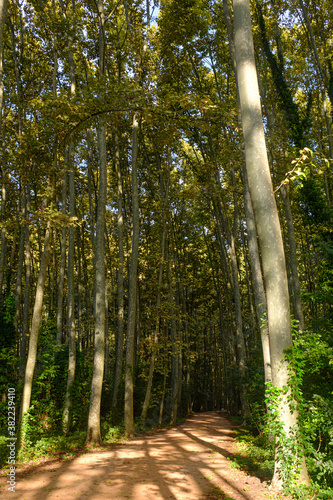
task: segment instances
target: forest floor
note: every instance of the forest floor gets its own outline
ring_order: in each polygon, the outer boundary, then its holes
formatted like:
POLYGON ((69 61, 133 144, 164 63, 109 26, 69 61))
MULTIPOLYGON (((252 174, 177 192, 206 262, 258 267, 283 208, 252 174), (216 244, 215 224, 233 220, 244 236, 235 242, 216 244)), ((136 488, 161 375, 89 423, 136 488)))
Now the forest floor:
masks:
POLYGON ((15 493, 8 491, 7 477, 1 477, 0 495, 3 500, 67 500, 71 499, 94 500, 164 500, 168 499, 181 500, 276 500, 283 497, 268 488, 268 483, 257 477, 232 467, 230 460, 236 451, 236 447, 233 432, 234 425, 217 412, 207 412, 193 415, 179 426, 159 431, 152 434, 138 437, 123 444, 109 445, 94 451, 85 451, 65 460, 54 459, 43 463, 30 465, 26 468, 17 469, 15 493))

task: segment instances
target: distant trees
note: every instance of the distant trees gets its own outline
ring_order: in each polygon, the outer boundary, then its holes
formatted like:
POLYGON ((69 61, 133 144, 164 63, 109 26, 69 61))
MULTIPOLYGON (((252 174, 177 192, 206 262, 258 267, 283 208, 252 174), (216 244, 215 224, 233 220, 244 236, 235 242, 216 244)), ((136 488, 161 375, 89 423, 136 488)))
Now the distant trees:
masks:
MULTIPOLYGON (((331 381, 332 274, 331 205, 332 200, 330 70, 332 50, 326 28, 331 26, 329 1, 322 12, 311 2, 268 2, 254 2, 252 13, 254 47, 252 51, 249 4, 243 0, 228 1, 172 0, 136 2, 54 0, 42 2, 13 0, 8 6, 7 23, 0 2, 0 42, 3 28, 3 93, 1 113, 1 159, 0 346, 6 374, 18 367, 10 376, 17 386, 18 402, 26 423, 22 443, 26 448, 44 434, 84 430, 88 443, 101 443, 111 426, 124 422, 127 435, 133 435, 137 418, 143 426, 174 422, 189 411, 222 408, 231 413, 240 413, 262 430, 271 401, 268 388, 290 386, 285 350, 295 341, 294 359, 307 360, 318 347, 320 363, 307 367, 296 376, 307 399, 293 394, 299 404, 299 427, 308 437, 306 442, 309 468, 312 477, 319 477, 319 423, 301 408, 313 404, 326 423, 330 403, 323 379, 331 381), (33 435, 28 424, 38 416, 39 427, 33 435), (246 5, 247 23, 238 15, 246 5), (299 328, 290 329, 294 314, 299 328), (242 131, 246 142, 246 171, 242 131), (242 108, 241 126, 237 100, 242 108), (258 80, 262 106, 258 100, 258 80)), ((283 394, 279 408, 287 427, 295 424, 283 394)), ((329 450, 329 431, 323 441, 329 450)), ((7 383, 1 379, 2 395, 7 383)))

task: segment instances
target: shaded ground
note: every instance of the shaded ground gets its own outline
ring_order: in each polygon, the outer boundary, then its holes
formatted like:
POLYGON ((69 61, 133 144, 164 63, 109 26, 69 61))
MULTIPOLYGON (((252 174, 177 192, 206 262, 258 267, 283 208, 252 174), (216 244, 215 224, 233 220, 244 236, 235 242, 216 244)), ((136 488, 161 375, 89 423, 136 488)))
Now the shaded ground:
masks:
POLYGON ((149 436, 140 437, 122 445, 111 446, 100 451, 84 453, 64 462, 58 460, 32 467, 28 472, 17 471, 15 493, 7 491, 6 478, 1 478, 0 498, 11 500, 53 500, 57 499, 108 500, 215 500, 219 499, 248 500, 279 499, 279 494, 267 489, 267 484, 258 478, 232 468, 228 460, 232 455, 234 448, 232 424, 216 412, 208 412, 194 415, 181 425, 149 436))

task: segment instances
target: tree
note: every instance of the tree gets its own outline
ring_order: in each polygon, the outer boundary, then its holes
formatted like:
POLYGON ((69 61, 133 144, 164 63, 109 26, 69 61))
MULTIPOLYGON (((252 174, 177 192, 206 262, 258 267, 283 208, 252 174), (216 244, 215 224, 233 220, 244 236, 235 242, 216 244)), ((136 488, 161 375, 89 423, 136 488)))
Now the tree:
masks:
MULTIPOLYGON (((267 301, 268 323, 270 344, 273 385, 282 391, 288 386, 289 380, 288 362, 285 357, 286 350, 292 346, 291 325, 287 277, 282 237, 277 209, 272 186, 265 141, 253 45, 250 5, 248 0, 234 0, 235 49, 237 77, 245 148, 247 173, 249 184, 249 188, 257 226, 262 259, 267 301)), ((293 427, 297 427, 297 412, 292 412, 288 396, 290 392, 290 388, 287 394, 282 392, 278 407, 279 415, 286 435, 290 437, 293 427)), ((281 433, 276 438, 276 458, 273 484, 282 486, 281 469, 283 467, 283 457, 279 452, 283 445, 282 441, 283 437, 281 433)), ((298 478, 301 483, 308 485, 309 481, 304 458, 303 457, 302 468, 298 478)))
MULTIPOLYGON (((95 323, 94 346, 95 346, 93 376, 92 380, 88 422, 87 443, 101 443, 100 422, 100 411, 104 368, 105 346, 105 296, 106 292, 105 259, 105 234, 106 212, 107 186, 106 131, 106 121, 105 116, 101 116, 98 131, 99 165, 99 185, 96 228, 96 238, 95 261, 96 276, 95 281, 96 290, 95 307, 95 323)), ((99 44, 99 70, 102 82, 105 74, 105 17, 103 0, 98 0, 99 44)))

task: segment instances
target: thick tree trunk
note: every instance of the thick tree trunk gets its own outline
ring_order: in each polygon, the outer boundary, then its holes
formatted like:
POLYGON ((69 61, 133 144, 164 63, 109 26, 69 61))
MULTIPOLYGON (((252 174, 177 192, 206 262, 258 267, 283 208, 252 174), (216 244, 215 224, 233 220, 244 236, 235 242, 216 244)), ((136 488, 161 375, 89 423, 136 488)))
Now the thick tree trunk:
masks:
MULTIPOLYGON (((247 236, 253 287, 255 298, 257 320, 259 327, 263 353, 265 379, 265 383, 271 382, 271 369, 270 352, 267 321, 265 318, 266 314, 266 300, 259 255, 258 243, 253 210, 248 184, 246 166, 244 163, 242 177, 244 193, 244 208, 247 230, 247 236)), ((240 102, 237 79, 237 72, 234 40, 232 34, 232 27, 230 7, 227 0, 223 0, 223 7, 228 36, 229 46, 234 73, 236 78, 237 96, 237 101, 239 110, 238 121, 241 122, 241 115, 240 102)))
MULTIPOLYGON (((267 302, 269 332, 273 385, 281 389, 288 386, 289 377, 288 364, 285 358, 285 350, 291 347, 292 341, 287 277, 282 236, 269 168, 263 126, 253 44, 250 7, 249 0, 234 0, 235 44, 238 90, 239 90, 249 187, 258 233, 262 259, 267 302)), ((288 437, 293 426, 297 426, 297 412, 291 412, 288 398, 291 395, 282 393, 279 408, 279 416, 288 437)), ((275 469, 272 483, 280 487, 282 482, 280 472, 283 458, 276 454, 275 469)), ((309 480, 304 459, 298 481, 304 484, 309 484, 309 480)), ((277 436, 276 445, 276 450, 282 450, 283 444, 281 436, 277 436)))
POLYGON ((259 326, 263 355, 265 379, 265 384, 272 381, 270 353, 267 318, 266 299, 260 261, 257 237, 257 233, 255 225, 255 221, 251 199, 249 191, 246 167, 244 164, 242 178, 243 182, 244 198, 244 208, 246 220, 248 245, 252 278, 252 282, 254 293, 256 309, 257 321, 259 326))
POLYGON ((139 240, 139 204, 138 191, 137 168, 138 142, 138 129, 139 125, 138 116, 135 112, 133 119, 132 161, 132 212, 133 210, 132 220, 133 227, 132 234, 132 249, 129 276, 129 291, 128 320, 126 346, 125 386, 125 401, 124 410, 125 430, 126 436, 132 436, 134 432, 133 397, 134 356, 136 315, 137 305, 137 272, 138 262, 139 240))

